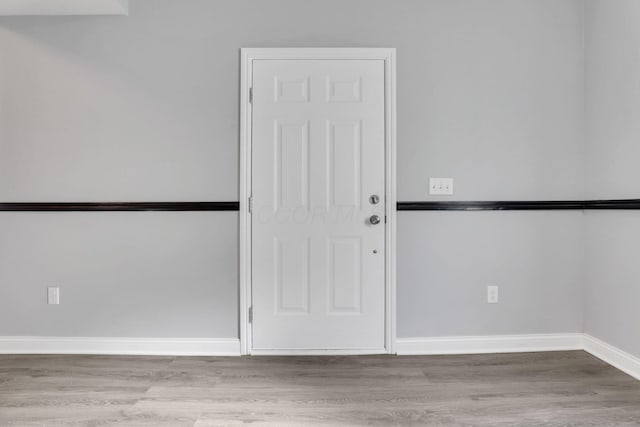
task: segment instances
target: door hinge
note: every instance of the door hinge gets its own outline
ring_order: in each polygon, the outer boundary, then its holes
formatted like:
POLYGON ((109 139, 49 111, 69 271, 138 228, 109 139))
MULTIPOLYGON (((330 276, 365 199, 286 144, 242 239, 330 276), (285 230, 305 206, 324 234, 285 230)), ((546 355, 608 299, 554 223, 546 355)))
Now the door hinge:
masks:
POLYGON ((253 102, 253 88, 251 88, 253 87, 249 88, 249 101, 251 105, 253 102))
POLYGON ((252 323, 253 321, 253 308, 251 305, 248 310, 248 319, 249 323, 252 323))
POLYGON ((250 214, 253 213, 253 197, 249 197, 248 204, 248 209, 250 214))

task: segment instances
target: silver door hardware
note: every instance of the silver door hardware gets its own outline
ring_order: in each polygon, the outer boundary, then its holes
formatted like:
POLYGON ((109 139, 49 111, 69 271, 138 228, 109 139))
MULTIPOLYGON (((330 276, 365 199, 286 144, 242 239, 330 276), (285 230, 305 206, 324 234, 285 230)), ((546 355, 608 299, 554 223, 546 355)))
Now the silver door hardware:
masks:
POLYGON ((370 203, 374 205, 378 204, 380 201, 380 197, 377 195, 371 195, 369 199, 370 203))
POLYGON ((253 322, 253 308, 251 305, 248 310, 248 322, 251 323, 253 322))
POLYGON ((376 225, 380 223, 380 217, 377 215, 372 215, 369 219, 369 220, 372 225, 376 225))

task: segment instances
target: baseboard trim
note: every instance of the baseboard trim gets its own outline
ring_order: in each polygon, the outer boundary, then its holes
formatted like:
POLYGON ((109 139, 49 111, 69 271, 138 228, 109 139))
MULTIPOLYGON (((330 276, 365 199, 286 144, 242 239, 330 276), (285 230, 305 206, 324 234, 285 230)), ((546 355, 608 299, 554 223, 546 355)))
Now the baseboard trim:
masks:
POLYGON ((177 338, 113 338, 59 337, 0 337, 0 354, 64 354, 99 355, 141 355, 174 356, 240 356, 240 339, 177 338))
POLYGON ((640 358, 634 356, 605 342, 587 334, 584 334, 584 350, 612 366, 639 380, 640 380, 640 358))
POLYGON ((583 334, 578 333, 570 334, 540 334, 518 335, 482 336, 456 337, 414 338, 397 338, 396 349, 398 355, 439 355, 462 354, 503 353, 528 352, 557 351, 583 350, 583 334))

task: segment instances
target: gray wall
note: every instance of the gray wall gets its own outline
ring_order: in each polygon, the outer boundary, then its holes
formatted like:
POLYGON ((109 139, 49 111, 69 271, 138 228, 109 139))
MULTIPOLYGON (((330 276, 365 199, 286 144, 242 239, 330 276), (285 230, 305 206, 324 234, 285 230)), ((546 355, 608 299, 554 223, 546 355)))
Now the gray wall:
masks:
MULTIPOLYGON (((587 96, 587 186, 591 198, 640 198, 640 170, 638 166, 640 155, 640 29, 640 3, 634 0, 588 0, 586 22, 587 96)), ((590 212, 586 215, 587 267, 586 332, 624 350, 640 356, 640 341, 638 337, 640 290, 638 279, 640 275, 640 212, 610 212, 590 212)))
MULTIPOLYGON (((249 46, 389 46, 398 48, 398 158, 399 200, 425 200, 429 176, 455 176, 457 200, 583 198, 583 106, 583 3, 579 0, 329 0, 306 2, 295 0, 132 0, 130 17, 0 18, 0 201, 140 201, 237 200, 239 47, 249 46)), ((85 214, 0 214, 0 335, 37 335, 229 337, 237 336, 237 213, 182 214, 85 214), (62 306, 46 307, 44 288, 52 283, 62 287, 62 306)), ((582 331, 583 265, 579 213, 400 213, 398 298, 399 336, 423 336, 582 331), (501 285, 502 304, 486 305, 486 285, 501 285)))
POLYGON ((234 337, 237 329, 237 260, 237 214, 233 213, 140 213, 34 213, 24 214, 2 213, 0 223, 0 277, 2 300, 0 312, 1 335, 71 336, 212 337, 234 337), (45 286, 61 286, 61 306, 47 306, 45 286))
POLYGON ((584 263, 582 212, 417 212, 407 213, 401 212, 399 216, 398 281, 398 318, 400 336, 413 337, 539 333, 581 332, 583 315, 583 270, 584 263), (487 285, 500 285, 500 304, 487 304, 487 285))

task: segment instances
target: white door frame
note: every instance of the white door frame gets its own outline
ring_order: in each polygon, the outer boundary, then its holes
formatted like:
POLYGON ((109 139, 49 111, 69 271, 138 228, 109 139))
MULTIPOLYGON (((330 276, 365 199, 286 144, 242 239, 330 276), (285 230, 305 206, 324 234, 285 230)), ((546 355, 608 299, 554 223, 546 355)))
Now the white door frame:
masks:
MULTIPOLYGON (((385 305, 385 348, 387 353, 394 354, 396 339, 396 148, 396 56, 395 48, 242 48, 241 53, 241 84, 240 99, 241 117, 240 140, 240 209, 239 226, 240 230, 239 257, 239 322, 241 349, 243 355, 252 353, 251 327, 249 312, 252 299, 252 264, 251 257, 252 249, 251 218, 249 210, 249 199, 252 193, 251 135, 252 129, 252 106, 250 100, 250 90, 253 79, 253 60, 332 59, 367 60, 383 60, 385 64, 385 159, 386 167, 385 174, 386 184, 385 279, 386 298, 385 305)), ((357 354, 358 350, 341 352, 334 351, 330 354, 357 354)))

